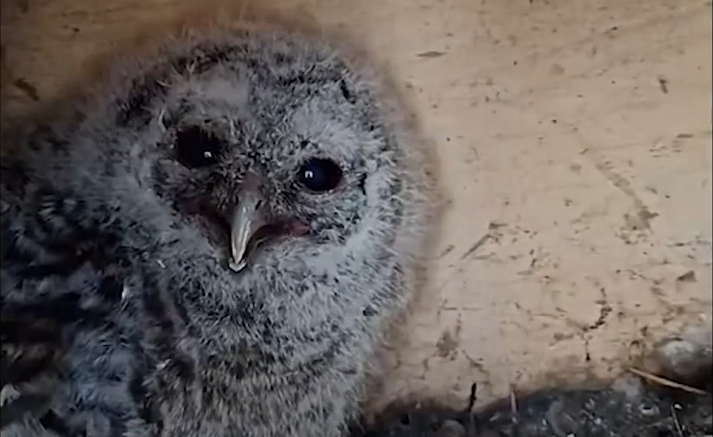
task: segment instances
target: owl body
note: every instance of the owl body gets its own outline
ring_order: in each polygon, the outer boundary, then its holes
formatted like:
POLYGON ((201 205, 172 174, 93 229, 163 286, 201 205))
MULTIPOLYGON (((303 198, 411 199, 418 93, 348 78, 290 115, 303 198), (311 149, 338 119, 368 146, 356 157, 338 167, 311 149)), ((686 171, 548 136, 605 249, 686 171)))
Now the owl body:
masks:
MULTIPOLYGON (((435 203, 426 150, 406 119, 405 109, 384 94, 388 91, 371 71, 319 38, 280 29, 253 27, 205 34, 184 34, 119 70, 87 100, 69 107, 57 121, 15 141, 22 147, 3 157, 2 276, 3 319, 14 314, 42 314, 59 334, 53 348, 62 351, 37 369, 51 369, 51 389, 42 384, 43 403, 3 430, 7 435, 70 436, 339 437, 356 412, 370 364, 390 319, 402 309, 413 291, 416 271, 426 253, 435 203)), ((49 343, 21 336, 3 341, 3 349, 27 351, 49 343)), ((28 376, 13 382, 20 392, 33 393, 35 378, 28 376)))

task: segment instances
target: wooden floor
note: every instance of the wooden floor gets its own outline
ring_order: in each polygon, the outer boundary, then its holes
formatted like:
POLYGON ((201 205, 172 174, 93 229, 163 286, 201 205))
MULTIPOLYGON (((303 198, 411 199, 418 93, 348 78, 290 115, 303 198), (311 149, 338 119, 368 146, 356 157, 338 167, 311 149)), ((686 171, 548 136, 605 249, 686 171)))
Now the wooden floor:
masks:
MULTIPOLYGON (((374 403, 417 394, 462 404, 473 382, 478 382, 482 402, 507 393, 512 385, 521 389, 547 384, 611 376, 654 342, 691 324, 711 324, 711 3, 700 0, 327 0, 301 1, 273 0, 357 35, 379 57, 388 61, 398 79, 411 89, 429 134, 436 140, 451 200, 429 293, 418 304, 407 328, 409 341, 392 349, 391 376, 374 403)), ((2 0, 2 113, 20 113, 51 98, 96 52, 109 50, 118 38, 189 5, 192 0, 2 0)))

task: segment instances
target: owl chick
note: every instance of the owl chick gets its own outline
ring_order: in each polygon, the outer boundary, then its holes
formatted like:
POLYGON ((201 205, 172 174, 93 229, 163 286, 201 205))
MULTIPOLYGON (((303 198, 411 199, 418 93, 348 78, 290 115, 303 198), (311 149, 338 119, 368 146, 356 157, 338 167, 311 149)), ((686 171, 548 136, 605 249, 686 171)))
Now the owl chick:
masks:
MULTIPOLYGON (((36 312, 59 327, 62 349, 48 365, 58 367, 46 407, 32 409, 3 429, 3 435, 130 437, 298 437, 341 437, 356 412, 371 360, 389 321, 408 301, 433 228, 435 193, 427 152, 398 101, 373 71, 337 46, 309 34, 265 26, 181 35, 122 66, 84 102, 57 110, 64 115, 17 141, 21 146, 3 156, 2 275, 3 316, 15 308, 36 312)), ((36 340, 12 338, 11 350, 37 348, 36 340)))

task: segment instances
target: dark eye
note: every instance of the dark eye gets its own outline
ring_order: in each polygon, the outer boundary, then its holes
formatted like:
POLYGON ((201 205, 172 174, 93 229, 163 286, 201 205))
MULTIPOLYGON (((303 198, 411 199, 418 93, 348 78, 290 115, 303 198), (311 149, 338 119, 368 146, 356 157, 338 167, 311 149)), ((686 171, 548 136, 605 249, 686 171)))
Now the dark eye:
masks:
POLYGON ((221 150, 221 141, 214 135, 197 126, 193 126, 180 131, 176 134, 175 147, 178 161, 187 168, 198 168, 216 164, 221 150))
POLYGON ((342 178, 342 171, 338 165, 330 160, 324 159, 313 158, 303 164, 299 171, 298 179, 301 184, 308 189, 315 192, 325 192, 333 189, 338 185, 342 178))

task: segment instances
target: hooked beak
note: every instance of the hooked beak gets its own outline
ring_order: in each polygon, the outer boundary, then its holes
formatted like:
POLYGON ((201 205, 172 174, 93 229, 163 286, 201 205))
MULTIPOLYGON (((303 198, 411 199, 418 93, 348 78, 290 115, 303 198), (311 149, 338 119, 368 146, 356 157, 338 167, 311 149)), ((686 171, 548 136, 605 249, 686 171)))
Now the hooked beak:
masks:
POLYGON ((266 239, 270 239, 291 236, 303 236, 309 234, 309 227, 295 218, 278 219, 269 213, 263 201, 263 193, 260 187, 260 179, 253 174, 249 174, 243 182, 238 198, 238 203, 231 213, 230 219, 230 256, 228 262, 229 268, 237 273, 241 271, 247 266, 250 253, 266 239))
POLYGON ((239 272, 246 267, 249 248, 252 238, 266 223, 266 219, 262 209, 262 201, 260 197, 259 190, 253 189, 253 187, 246 187, 241 193, 238 204, 233 211, 230 220, 230 226, 231 230, 230 239, 230 251, 229 268, 235 272, 239 272))

